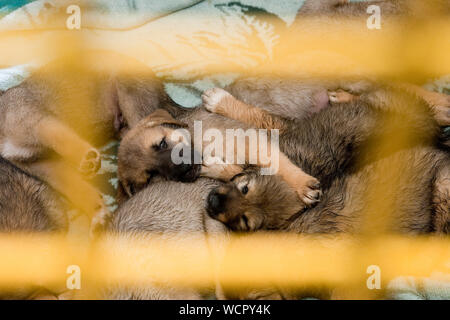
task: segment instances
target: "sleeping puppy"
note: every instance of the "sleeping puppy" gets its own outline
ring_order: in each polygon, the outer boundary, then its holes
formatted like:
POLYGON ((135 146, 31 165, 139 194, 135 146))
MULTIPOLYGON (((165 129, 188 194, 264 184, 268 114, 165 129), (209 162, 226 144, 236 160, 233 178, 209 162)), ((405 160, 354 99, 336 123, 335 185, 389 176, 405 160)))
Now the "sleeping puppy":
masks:
POLYGON ((323 200, 316 207, 308 209, 298 200, 294 191, 280 178, 273 176, 262 176, 254 171, 247 171, 234 177, 231 182, 214 190, 209 194, 206 207, 211 216, 227 225, 232 230, 242 232, 262 230, 284 230, 299 233, 313 234, 346 232, 355 233, 361 232, 364 220, 363 213, 370 209, 369 203, 373 199, 383 199, 387 203, 379 203, 377 210, 383 211, 389 224, 389 231, 413 234, 420 234, 433 232, 442 233, 450 233, 450 216, 448 203, 450 195, 450 160, 448 153, 430 148, 415 148, 411 150, 404 150, 363 167, 360 171, 336 178, 324 193, 323 200), (382 193, 375 196, 369 194, 371 186, 381 185, 386 186, 382 193), (381 172, 391 172, 393 167, 401 169, 397 171, 395 176, 383 176, 381 172))
MULTIPOLYGON (((170 180, 189 182, 195 181, 200 175, 227 181, 236 174, 242 171, 242 166, 235 164, 224 165, 223 160, 228 151, 224 147, 221 154, 219 150, 213 157, 221 159, 218 163, 208 163, 204 160, 198 164, 194 162, 197 152, 194 148, 192 141, 186 142, 181 134, 177 134, 180 128, 188 128, 195 140, 194 126, 193 121, 201 121, 203 130, 213 129, 221 131, 222 137, 226 137, 226 129, 247 129, 242 124, 236 121, 215 116, 210 114, 204 108, 200 108, 189 114, 186 118, 180 117, 176 120, 165 110, 158 110, 133 127, 123 139, 118 151, 118 175, 126 194, 130 197, 148 184, 153 175, 161 175, 170 180), (189 160, 176 164, 173 158, 173 153, 186 153, 189 160), (178 149, 184 144, 184 148, 178 149)), ((277 173, 285 179, 297 192, 301 200, 307 205, 311 205, 320 200, 319 182, 314 178, 306 174, 299 168, 294 166, 281 152, 278 157, 279 165, 277 173)), ((246 144, 246 162, 249 158, 248 154, 249 144, 246 144)), ((236 159, 237 148, 234 144, 233 151, 236 159)), ((203 148, 207 147, 208 143, 202 139, 203 148)))
POLYGON ((96 148, 112 138, 120 138, 128 129, 154 110, 153 106, 165 105, 160 99, 165 96, 160 93, 163 89, 162 85, 147 68, 119 57, 102 54, 91 57, 96 62, 97 70, 91 70, 76 59, 64 59, 53 62, 37 71, 21 84, 6 91, 0 97, 0 155, 26 171, 38 177, 63 195, 86 213, 96 215, 93 224, 103 224, 109 214, 98 191, 84 180, 95 174, 100 166, 100 155, 96 148), (116 72, 102 70, 101 62, 111 58, 120 66, 116 72), (127 68, 134 72, 126 73, 127 68))
POLYGON ((432 112, 434 118, 440 126, 450 126, 450 95, 426 90, 419 86, 406 83, 389 82, 361 77, 352 77, 333 79, 327 77, 313 78, 307 78, 299 76, 276 76, 264 74, 251 76, 237 80, 232 84, 223 88, 237 99, 243 102, 268 111, 272 114, 289 119, 305 119, 318 112, 337 103, 344 103, 359 99, 377 106, 382 106, 389 102, 391 90, 403 90, 420 100, 425 101, 432 112))
MULTIPOLYGON (((263 176, 252 170, 236 175, 230 182, 211 191, 205 203, 206 210, 211 217, 223 223, 232 231, 243 232, 278 230, 303 234, 317 234, 362 233, 377 234, 388 232, 408 234, 450 233, 450 150, 436 141, 438 134, 437 126, 426 107, 402 92, 393 97, 390 105, 382 109, 357 100, 330 108, 312 116, 308 121, 295 121, 282 119, 261 110, 244 104, 221 92, 222 99, 215 104, 205 105, 210 110, 260 127, 267 123, 266 117, 276 117, 281 126, 280 147, 292 161, 320 179, 323 187, 323 198, 317 206, 308 208, 298 199, 294 190, 284 181, 275 175, 263 176)), ((328 288, 300 288, 295 290, 278 287, 264 290, 237 290, 224 286, 226 297, 247 299, 262 298, 292 299, 314 296, 322 298, 330 298, 333 291, 328 288)), ((216 89, 204 94, 212 95, 221 89, 216 89)))
MULTIPOLYGON (((361 74, 370 75, 376 84, 365 88, 367 81, 358 81, 361 86, 345 87, 346 80, 331 79, 331 87, 327 86, 330 91, 341 89, 350 93, 367 92, 370 87, 376 90, 378 85, 389 79, 377 77, 379 72, 364 68, 379 63, 383 66, 383 61, 368 53, 368 59, 364 57, 365 44, 370 45, 382 41, 388 44, 389 50, 399 51, 404 50, 403 44, 396 49, 395 43, 404 43, 400 36, 415 30, 419 33, 431 21, 447 21, 450 14, 450 2, 446 0, 433 0, 429 1, 411 0, 354 1, 342 0, 307 0, 301 7, 294 22, 280 38, 280 44, 275 48, 274 57, 267 69, 298 76, 308 68, 308 59, 320 60, 320 64, 314 72, 321 74, 326 74, 337 68, 340 75, 360 77, 361 74), (370 15, 367 10, 370 5, 375 5, 380 8, 381 16, 381 30, 369 30, 366 22, 370 15), (359 45, 342 45, 343 32, 359 45), (311 46, 300 46, 301 42, 308 41, 309 35, 313 35, 311 46), (318 59, 323 54, 326 59, 318 59), (328 59, 328 55, 332 55, 334 59, 328 59), (352 51, 353 46, 356 50, 352 51)), ((450 97, 426 91, 414 85, 397 84, 422 97, 428 102, 439 124, 443 126, 450 126, 450 97)), ((430 78, 429 70, 425 70, 419 65, 410 67, 405 73, 393 75, 389 81, 396 79, 405 79, 409 82, 422 83, 430 78)), ((227 90, 241 100, 254 105, 253 101, 247 101, 232 91, 227 90)), ((439 77, 445 74, 436 74, 431 77, 439 77)), ((395 61, 398 57, 390 56, 391 60, 395 61)), ((399 66, 405 61, 399 60, 399 66)), ((389 83, 390 87, 396 83, 389 83)), ((385 50, 381 47, 381 53, 385 50)), ((382 53, 380 59, 384 58, 382 53)), ((336 78, 334 73, 332 77, 336 78)))
MULTIPOLYGON (((129 128, 134 127, 144 118, 159 108, 163 108, 177 119, 179 118, 189 124, 189 120, 203 119, 219 128, 223 128, 222 118, 200 110, 188 110, 176 105, 164 91, 163 85, 146 67, 113 55, 103 53, 99 55, 94 54, 90 59, 96 62, 96 69, 92 70, 86 66, 71 60, 56 61, 39 70, 19 86, 10 89, 0 95, 0 154, 22 168, 43 180, 87 213, 97 213, 95 223, 103 224, 108 214, 97 190, 83 179, 94 175, 100 165, 100 157, 95 147, 114 137, 119 139, 125 135, 129 128), (114 64, 107 60, 113 60, 118 67, 116 72, 103 68, 101 62, 106 61, 107 67, 114 64)), ((287 102, 288 107, 280 111, 274 103, 269 109, 284 115, 291 114, 300 119, 328 105, 328 96, 325 88, 314 85, 294 83, 293 90, 300 85, 305 89, 296 94, 295 103, 287 102)), ((155 171, 154 166, 142 162, 139 153, 127 162, 143 166, 137 170, 123 166, 122 173, 130 184, 140 187, 155 171)), ((194 179, 183 176, 189 168, 179 168, 179 173, 174 167, 158 169, 164 175, 173 175, 169 178, 182 181, 194 179)), ((301 190, 317 196, 316 181, 306 177, 310 185, 301 190)), ((234 86, 243 96, 252 95, 252 91, 239 88, 241 81, 234 86)), ((194 177, 199 174, 196 168, 189 173, 194 177)), ((145 130, 145 126, 141 126, 133 132, 141 130, 145 130)), ((254 101, 266 99, 263 97, 255 97, 254 101)), ((230 127, 237 126, 235 121, 230 127)), ((316 198, 307 201, 316 202, 316 198)))
MULTIPOLYGON (((442 152, 430 147, 419 147, 409 150, 404 150, 366 166, 360 171, 336 178, 324 193, 322 200, 316 207, 308 209, 299 201, 294 191, 283 181, 275 176, 262 176, 252 171, 236 176, 230 184, 214 189, 208 198, 206 207, 211 216, 227 225, 229 229, 237 232, 278 231, 317 235, 323 234, 334 235, 341 233, 359 234, 363 232, 379 235, 383 231, 412 235, 420 235, 432 233, 450 234, 450 158, 448 152, 442 152), (397 170, 394 175, 383 175, 383 173, 393 173, 393 167, 397 170)), ((336 299, 334 288, 325 286, 321 287, 310 286, 297 288, 269 287, 264 290, 249 287, 237 290, 222 283, 223 295, 228 299, 297 299, 307 297, 314 297, 322 299, 336 299)))
POLYGON ((172 181, 191 182, 195 180, 199 175, 201 166, 193 162, 194 153, 193 150, 189 150, 192 158, 191 164, 174 164, 171 159, 172 149, 180 140, 173 140, 173 134, 175 130, 188 127, 185 123, 175 119, 164 109, 159 109, 144 119, 127 134, 122 141, 119 150, 118 174, 122 181, 128 195, 131 196, 144 187, 152 176, 158 174, 167 178, 172 181), (145 168, 148 172, 143 173, 141 168, 145 168))
POLYGON ((209 110, 260 127, 266 125, 268 117, 275 118, 281 132, 280 147, 294 163, 304 168, 306 172, 319 178, 327 200, 309 211, 301 202, 297 201, 286 184, 276 176, 263 176, 252 174, 237 175, 230 183, 211 192, 207 201, 207 210, 210 215, 228 225, 232 230, 245 231, 280 229, 291 229, 298 232, 319 233, 358 231, 358 215, 368 202, 362 201, 370 185, 367 181, 384 185, 382 211, 391 213, 397 218, 389 230, 413 233, 440 232, 449 233, 450 213, 448 207, 450 163, 448 151, 437 142, 438 135, 437 125, 425 106, 401 91, 393 95, 390 105, 380 108, 359 101, 337 105, 313 116, 307 121, 293 121, 274 116, 258 108, 246 105, 220 89, 215 89, 205 94, 212 95, 220 94, 219 102, 205 105, 209 110), (383 175, 390 168, 397 168, 395 173, 383 175))
MULTIPOLYGON (((57 61, 39 70, 22 84, 3 93, 0 97, 0 154, 28 172, 46 182, 87 213, 97 213, 95 223, 103 224, 109 213, 104 207, 99 192, 82 178, 93 175, 100 166, 100 158, 95 146, 99 146, 112 137, 121 138, 131 127, 135 127, 142 119, 159 108, 163 108, 169 112, 177 119, 186 120, 203 118, 216 127, 223 128, 222 118, 200 110, 185 110, 172 101, 165 92, 162 84, 146 67, 115 56, 109 57, 118 61, 118 71, 113 73, 108 69, 104 70, 100 62, 108 60, 106 54, 94 55, 91 59, 97 62, 97 69, 92 70, 71 60, 67 61, 57 61)), ((294 95, 294 101, 286 100, 286 109, 277 109, 277 102, 267 108, 283 115, 291 114, 298 118, 302 118, 327 106, 329 102, 326 89, 315 84, 292 82, 286 80, 286 86, 292 90, 304 88, 294 95)), ((125 177, 139 187, 150 178, 147 172, 155 173, 154 167, 152 165, 135 170, 131 166, 125 177)), ((299 186, 300 192, 311 194, 313 199, 306 200, 313 203, 317 201, 317 181, 304 177, 309 186, 299 186)), ((243 82, 237 82, 233 87, 244 96, 252 96, 254 92, 240 87, 243 82)), ((183 181, 186 167, 170 178, 183 181)), ((173 174, 175 168, 161 168, 163 175, 173 174)), ((262 96, 255 96, 252 101, 267 100, 262 96)), ((128 162, 141 163, 138 156, 128 162)), ((189 173, 195 176, 199 173, 194 170, 189 173)), ((145 130, 145 125, 134 131, 145 130)))
MULTIPOLYGON (((212 251, 211 244, 216 249, 221 247, 213 240, 215 235, 220 237, 226 234, 226 230, 221 223, 209 217, 204 208, 204 202, 209 192, 220 184, 220 182, 205 178, 201 178, 194 182, 189 184, 164 180, 156 178, 156 181, 127 201, 116 211, 105 235, 107 239, 114 236, 119 236, 127 240, 145 240, 150 247, 155 238, 178 242, 182 245, 186 244, 187 238, 200 242, 196 253, 205 254, 206 257, 216 255, 218 251, 212 251)), ((155 280, 142 282, 138 285, 112 282, 105 286, 99 293, 99 298, 119 300, 129 299, 146 300, 165 300, 169 299, 194 300, 209 298, 215 294, 220 297, 220 292, 212 286, 204 289, 180 287, 176 285, 155 280)), ((115 251, 118 257, 125 257, 129 254, 125 248, 118 247, 106 249, 115 251)), ((185 252, 183 256, 178 258, 185 260, 190 258, 191 252, 185 252)), ((139 258, 127 260, 135 267, 139 258)))
MULTIPOLYGON (((64 204, 59 200, 54 191, 40 181, 21 170, 6 160, 0 157, 0 234, 13 233, 27 234, 36 233, 43 234, 62 233, 66 232, 68 223, 66 217, 64 204)), ((38 284, 31 284, 30 282, 29 286, 17 288, 6 288, 2 287, 0 290, 0 299, 56 299, 56 294, 38 284)))
MULTIPOLYGON (((210 193, 206 207, 210 216, 222 222, 232 231, 239 232, 276 231, 315 235, 338 235, 339 233, 379 235, 384 231, 409 235, 421 235, 433 233, 450 234, 450 154, 430 147, 419 147, 408 150, 404 150, 366 166, 359 171, 336 178, 324 193, 321 202, 314 208, 306 209, 296 196, 295 192, 281 179, 275 176, 262 176, 252 171, 243 173, 224 186, 220 186, 210 193), (383 175, 383 173, 392 173, 396 167, 395 174, 383 175)), ((270 287, 263 290, 250 287, 238 289, 221 284, 227 299, 297 299, 307 297, 314 297, 322 299, 336 299, 334 288, 325 286, 321 287, 310 286, 294 288, 287 288, 282 286, 270 287)))
MULTIPOLYGON (((156 176, 162 176, 170 180, 188 182, 193 181, 201 175, 224 180, 228 179, 241 170, 237 167, 220 165, 207 167, 196 164, 174 164, 171 159, 172 149, 180 142, 179 138, 172 140, 172 133, 178 129, 187 129, 193 138, 194 121, 201 121, 203 133, 210 129, 218 129, 225 138, 225 129, 236 128, 247 129, 251 127, 240 122, 209 113, 202 107, 187 109, 177 105, 161 90, 163 96, 159 100, 168 102, 160 107, 166 111, 160 110, 142 120, 130 130, 121 143, 118 156, 119 166, 118 176, 121 183, 119 197, 126 199, 143 188, 156 176)), ((381 108, 389 102, 389 95, 392 90, 398 90, 397 86, 378 84, 365 80, 345 79, 338 80, 322 79, 282 78, 274 76, 255 77, 238 79, 226 89, 245 102, 266 110, 272 114, 293 120, 306 119, 326 108, 339 103, 361 100, 381 108)), ((440 124, 446 124, 450 117, 440 117, 450 112, 450 98, 446 95, 427 91, 411 85, 400 85, 402 89, 408 92, 419 101, 425 100, 440 124), (436 113, 435 105, 445 106, 436 113)), ((280 164, 281 174, 293 186, 296 179, 301 182, 296 188, 305 202, 311 205, 316 203, 319 197, 317 181, 303 175, 307 181, 297 179, 303 174, 292 175, 296 170, 287 159, 282 159, 284 165, 280 164)), ((189 145, 188 151, 192 160, 196 151, 189 145)))
MULTIPOLYGON (((190 184, 186 184, 167 181, 155 181, 121 205, 114 217, 109 232, 113 234, 118 234, 127 238, 148 236, 150 242, 152 233, 161 234, 170 238, 184 237, 186 233, 203 232, 201 218, 205 213, 202 203, 210 202, 211 195, 227 188, 234 188, 229 194, 239 193, 233 201, 231 196, 222 205, 233 204, 233 209, 260 209, 252 212, 256 216, 249 216, 246 222, 241 216, 237 219, 244 222, 235 223, 230 220, 229 227, 234 230, 288 229, 292 227, 297 232, 337 232, 336 224, 332 222, 333 211, 322 209, 332 205, 334 201, 327 200, 313 209, 305 210, 305 206, 296 193, 284 180, 277 176, 261 176, 256 173, 245 173, 234 178, 233 185, 228 184, 224 187, 217 182, 201 178, 190 184), (310 230, 304 231, 294 223, 299 212, 307 217, 306 213, 312 211, 321 213, 322 220, 315 230, 314 216, 302 224, 310 230), (184 201, 173 201, 181 198, 184 201)), ((341 149, 331 148, 338 139, 352 138, 347 133, 352 132, 363 137, 365 132, 377 132, 372 129, 380 124, 375 121, 365 120, 380 117, 376 109, 365 105, 360 101, 353 104, 333 107, 314 115, 307 121, 297 123, 286 120, 289 125, 295 125, 295 130, 286 130, 287 138, 292 142, 285 144, 290 148, 296 145, 298 136, 290 136, 287 132, 295 132, 299 135, 305 135, 303 140, 307 157, 302 162, 312 167, 319 176, 323 169, 331 164, 331 168, 324 172, 322 178, 330 184, 325 190, 334 190, 335 194, 327 191, 331 200, 343 199, 342 192, 350 193, 355 189, 359 190, 367 175, 362 174, 356 177, 359 184, 346 183, 352 188, 345 190, 342 185, 333 186, 335 179, 324 179, 328 175, 337 175, 334 173, 351 165, 344 160, 351 162, 351 157, 347 157, 349 151, 345 145, 341 145, 341 149), (330 140, 324 148, 326 157, 322 161, 315 151, 320 145, 330 140), (337 155, 345 161, 333 164, 326 151, 337 155), (331 130, 317 133, 318 123, 326 124, 331 130), (347 112, 356 116, 353 125, 349 121, 350 116, 343 116, 347 112), (326 117, 322 116, 326 112, 332 112, 326 117), (360 121, 366 125, 362 129, 360 121), (321 120, 315 120, 319 115, 321 120)), ((129 286, 113 283, 101 293, 104 299, 169 299, 173 298, 196 299, 203 297, 200 291, 190 289, 176 289, 170 285, 160 286, 129 286)), ((419 122, 417 136, 426 138, 428 134, 438 131, 436 125, 430 117, 429 110, 421 104, 416 108, 422 111, 411 110, 413 120, 419 122)), ((160 123, 156 128, 159 135, 164 135, 164 128, 183 127, 186 125, 170 117, 164 112, 157 112, 160 123), (160 128, 161 122, 167 127, 160 128)), ((426 149, 423 154, 428 162, 424 162, 420 149, 417 157, 419 165, 433 171, 431 164, 436 164, 436 170, 440 167, 439 162, 445 163, 439 155, 434 158, 429 158, 426 149)), ((161 140, 151 140, 150 146, 157 146, 162 149, 161 140)), ((416 180, 418 184, 410 182, 410 187, 419 189, 423 181, 416 180)), ((206 207, 212 217, 219 220, 218 216, 211 207, 206 207)), ((417 101, 412 104, 408 103, 405 107, 412 110, 417 101)), ((409 118, 402 115, 400 120, 408 122, 409 118)), ((364 167, 369 175, 372 171, 371 167, 364 167)), ((425 180, 431 177, 423 169, 425 180)), ((361 194, 355 194, 355 198, 361 200, 361 194)), ((335 210, 340 209, 341 204, 337 202, 335 210)), ((408 230, 412 225, 405 224, 404 229, 408 230)), ((391 160, 383 161, 387 165, 392 164, 391 160)), ((127 145, 126 136, 121 143, 127 145)), ((119 173, 123 163, 119 162, 119 173)), ((342 221, 347 217, 343 212, 342 221)), ((227 216, 231 214, 231 210, 227 210, 227 216)), ((212 222, 206 218, 205 223, 212 222)), ((151 130, 155 129, 150 122, 151 130)), ((420 197, 417 201, 421 201, 424 197, 420 197)), ((442 182, 446 179, 436 179, 442 182)), ((273 298, 278 295, 269 295, 273 298)))

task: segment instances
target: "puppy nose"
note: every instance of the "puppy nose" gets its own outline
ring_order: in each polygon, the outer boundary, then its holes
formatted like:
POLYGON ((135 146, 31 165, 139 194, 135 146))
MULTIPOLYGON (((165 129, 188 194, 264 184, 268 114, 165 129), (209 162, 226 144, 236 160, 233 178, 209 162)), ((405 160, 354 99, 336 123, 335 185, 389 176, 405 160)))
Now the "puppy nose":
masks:
POLYGON ((210 193, 208 197, 208 203, 210 208, 214 210, 215 209, 217 209, 220 205, 221 201, 220 200, 219 194, 215 193, 210 193))
POLYGON ((214 190, 212 191, 211 191, 207 198, 207 210, 210 216, 214 217, 223 212, 224 208, 224 204, 226 199, 226 195, 218 193, 218 192, 214 190))

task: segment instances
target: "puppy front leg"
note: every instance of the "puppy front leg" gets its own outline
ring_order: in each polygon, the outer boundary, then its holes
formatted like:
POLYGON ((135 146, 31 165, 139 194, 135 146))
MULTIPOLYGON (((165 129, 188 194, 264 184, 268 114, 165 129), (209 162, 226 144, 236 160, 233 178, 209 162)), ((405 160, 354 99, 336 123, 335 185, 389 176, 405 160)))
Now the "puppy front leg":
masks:
POLYGON ((269 163, 264 163, 258 158, 257 166, 264 168, 269 168, 268 174, 277 174, 292 188, 296 191, 299 197, 307 206, 311 206, 319 202, 322 194, 320 187, 320 182, 315 178, 309 175, 293 163, 290 160, 286 155, 277 148, 273 151, 269 142, 268 145, 267 150, 271 150, 270 159, 269 163), (275 156, 272 152, 278 153, 275 156), (275 163, 278 159, 278 164, 275 163))
POLYGON ((53 117, 47 117, 40 121, 36 128, 39 140, 44 146, 51 149, 68 161, 75 165, 84 176, 91 177, 96 173, 100 167, 101 162, 99 152, 87 142, 82 139, 69 127, 53 117))
MULTIPOLYGON (((320 187, 320 182, 315 178, 307 174, 299 167, 292 163, 286 155, 277 148, 272 149, 271 143, 267 141, 267 151, 271 151, 268 155, 269 161, 262 161, 261 157, 257 157, 257 161, 256 165, 262 168, 269 168, 268 174, 277 174, 292 188, 296 191, 299 197, 307 206, 311 206, 319 202, 322 194, 320 187), (278 164, 275 163, 278 159, 278 164)), ((248 164, 249 158, 249 148, 247 143, 246 145, 246 160, 248 164)), ((257 148, 258 155, 261 155, 260 148, 261 147, 258 143, 257 148)))
POLYGON ((92 217, 91 228, 92 232, 104 227, 110 218, 111 214, 105 205, 101 195, 98 190, 88 183, 74 170, 67 164, 60 160, 46 160, 32 163, 23 167, 24 170, 46 182, 54 189, 65 197, 76 207, 80 209, 89 216, 92 217))
MULTIPOLYGON (((212 112, 240 121, 252 126, 265 129, 277 129, 282 130, 284 126, 283 120, 261 109, 246 104, 236 99, 230 94, 224 90, 218 88, 214 88, 205 92, 202 96, 205 108, 212 112)), ((318 202, 321 196, 320 185, 319 181, 315 178, 307 174, 300 168, 295 165, 289 160, 287 156, 278 149, 275 149, 279 156, 279 168, 276 174, 280 175, 298 194, 301 200, 307 205, 312 205, 318 202)), ((260 167, 272 167, 272 163, 263 163, 258 156, 256 165, 260 167)), ((249 147, 247 143, 245 149, 246 164, 249 160, 249 147)), ((267 150, 271 150, 270 142, 268 143, 267 150)), ((234 153, 235 157, 238 152, 235 147, 234 153)), ((258 143, 258 154, 260 154, 259 149, 260 147, 258 143)))
POLYGON ((346 103, 357 100, 360 97, 349 92, 345 91, 341 89, 339 89, 335 91, 329 91, 328 93, 329 101, 333 103, 346 103))
POLYGON ((204 92, 202 98, 204 106, 208 111, 222 115, 228 118, 236 120, 257 128, 268 129, 283 129, 284 125, 282 119, 272 115, 266 111, 259 108, 248 105, 238 100, 225 90, 218 88, 214 88, 204 92))
POLYGON ((225 163, 222 159, 216 157, 214 158, 209 158, 204 160, 201 171, 200 175, 206 177, 212 178, 226 182, 230 181, 232 178, 243 171, 242 167, 238 165, 225 163))
POLYGON ((277 173, 279 175, 296 191, 300 198, 306 205, 311 206, 315 204, 320 201, 322 194, 320 183, 317 179, 307 174, 297 166, 291 162, 287 156, 284 153, 280 152, 279 157, 279 169, 277 173))
MULTIPOLYGON (((299 197, 307 206, 311 206, 319 202, 322 194, 320 187, 320 181, 304 172, 301 168, 297 166, 280 150, 278 146, 274 145, 269 141, 258 141, 256 151, 258 156, 253 158, 251 163, 250 156, 250 145, 246 143, 245 146, 245 162, 248 164, 257 165, 258 167, 267 169, 266 174, 277 174, 292 188, 296 191, 299 197), (261 147, 265 147, 266 154, 264 157, 261 147), (255 159, 257 163, 252 163, 255 159)), ((238 151, 237 145, 235 145, 234 154, 235 158, 237 157, 238 151)))
MULTIPOLYGON (((283 153, 280 153, 280 167, 277 173, 280 176, 296 191, 299 197, 307 206, 311 206, 320 201, 322 193, 319 180, 311 176, 292 163, 283 153)), ((235 164, 216 163, 208 165, 202 165, 202 170, 200 174, 202 177, 206 177, 226 182, 230 181, 235 176, 243 171, 242 167, 235 164)))

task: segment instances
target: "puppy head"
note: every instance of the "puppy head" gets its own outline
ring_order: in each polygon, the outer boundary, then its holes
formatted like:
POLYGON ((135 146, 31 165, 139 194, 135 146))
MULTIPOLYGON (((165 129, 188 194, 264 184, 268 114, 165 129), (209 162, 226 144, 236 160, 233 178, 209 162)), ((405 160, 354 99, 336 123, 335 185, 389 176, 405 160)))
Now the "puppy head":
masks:
POLYGON ((267 175, 263 176, 256 172, 245 172, 234 177, 232 181, 211 191, 207 198, 206 209, 208 213, 211 217, 224 223, 232 230, 237 231, 248 231, 278 229, 285 227, 294 216, 305 209, 305 205, 299 199, 296 192, 286 182, 276 175, 267 175))
POLYGON ((189 146, 183 150, 189 150, 190 163, 175 164, 172 159, 172 152, 174 147, 183 141, 182 137, 178 134, 174 134, 175 130, 186 127, 185 124, 175 119, 165 110, 159 109, 142 120, 137 125, 130 129, 124 137, 120 145, 118 155, 118 173, 119 179, 128 197, 130 197, 147 185, 153 176, 158 175, 170 180, 186 182, 191 182, 199 177, 201 166, 194 163, 193 159, 194 155, 194 150, 189 146))

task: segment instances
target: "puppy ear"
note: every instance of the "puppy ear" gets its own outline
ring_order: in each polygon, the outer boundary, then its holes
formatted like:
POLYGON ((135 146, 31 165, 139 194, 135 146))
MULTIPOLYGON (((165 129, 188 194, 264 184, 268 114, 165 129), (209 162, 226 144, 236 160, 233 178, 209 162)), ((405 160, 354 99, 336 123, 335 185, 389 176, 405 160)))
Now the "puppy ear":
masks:
POLYGON ((112 80, 108 82, 104 90, 104 95, 103 99, 106 106, 111 112, 114 116, 113 123, 115 132, 123 136, 123 129, 127 128, 128 124, 126 120, 122 111, 122 108, 120 104, 118 95, 116 81, 112 80))
POLYGON ((185 128, 188 125, 184 123, 173 118, 170 114, 170 113, 163 109, 158 109, 147 117, 146 120, 146 126, 149 127, 153 127, 165 124, 170 124, 185 128))

